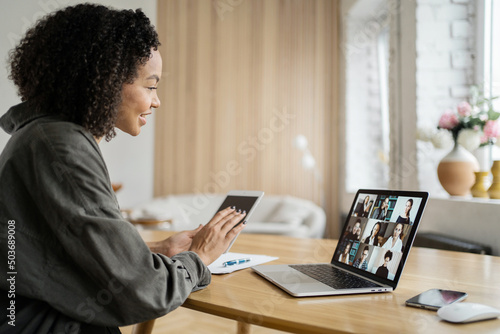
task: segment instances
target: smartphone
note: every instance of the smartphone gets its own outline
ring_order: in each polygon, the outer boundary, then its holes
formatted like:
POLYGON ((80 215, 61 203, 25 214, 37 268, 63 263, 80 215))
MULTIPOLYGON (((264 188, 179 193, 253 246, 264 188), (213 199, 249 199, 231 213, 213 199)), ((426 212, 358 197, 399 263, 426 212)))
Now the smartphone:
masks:
POLYGON ((406 301, 406 305, 430 310, 437 310, 442 307, 450 304, 464 300, 468 295, 464 292, 450 290, 436 289, 431 289, 411 298, 406 301))
MULTIPOLYGON (((244 221, 248 222, 251 215, 254 211, 264 194, 264 192, 260 191, 253 191, 233 190, 228 192, 225 199, 216 212, 216 213, 228 207, 235 206, 237 209, 246 211, 246 214, 241 221, 236 224, 235 227, 242 223, 244 221)), ((227 253, 235 241, 239 234, 231 241, 231 243, 224 253, 227 253)))

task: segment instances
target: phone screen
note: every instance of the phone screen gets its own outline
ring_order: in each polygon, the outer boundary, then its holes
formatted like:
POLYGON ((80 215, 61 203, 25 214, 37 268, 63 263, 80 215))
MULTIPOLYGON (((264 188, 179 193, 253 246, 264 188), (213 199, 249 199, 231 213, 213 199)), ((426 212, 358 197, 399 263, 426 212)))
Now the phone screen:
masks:
POLYGON ((405 305, 418 307, 426 309, 436 310, 443 306, 448 305, 455 302, 460 301, 466 298, 467 294, 464 292, 449 290, 435 289, 431 289, 407 300, 405 305))

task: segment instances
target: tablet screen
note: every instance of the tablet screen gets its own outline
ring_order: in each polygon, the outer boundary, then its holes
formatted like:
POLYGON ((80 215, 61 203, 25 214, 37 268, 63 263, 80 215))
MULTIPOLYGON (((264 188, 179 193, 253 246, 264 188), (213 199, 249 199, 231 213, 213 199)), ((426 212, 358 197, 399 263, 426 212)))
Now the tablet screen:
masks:
POLYGON ((228 207, 235 206, 237 210, 244 210, 247 212, 247 216, 244 217, 238 224, 240 223, 247 218, 248 214, 258 199, 260 197, 254 196, 238 196, 228 195, 222 204, 217 212, 218 212, 228 207))

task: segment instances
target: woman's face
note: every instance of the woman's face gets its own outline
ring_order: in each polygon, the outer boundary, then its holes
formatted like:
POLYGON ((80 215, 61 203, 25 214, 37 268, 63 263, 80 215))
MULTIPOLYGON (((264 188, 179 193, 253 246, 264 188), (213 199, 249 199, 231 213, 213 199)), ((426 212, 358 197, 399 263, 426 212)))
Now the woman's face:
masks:
POLYGON ((356 222, 353 228, 353 234, 359 234, 361 230, 360 225, 360 223, 358 222, 356 222))
POLYGON ((405 210, 405 214, 408 215, 412 207, 412 203, 409 201, 406 202, 405 210))
POLYGON ((402 224, 398 223, 400 224, 397 224, 393 232, 393 237, 395 238, 399 238, 399 237, 402 232, 402 228, 403 228, 402 224))
POLYGON ((137 136, 141 132, 141 127, 147 123, 146 117, 152 113, 152 108, 158 108, 160 104, 156 89, 162 73, 162 59, 159 51, 152 50, 152 55, 145 65, 138 68, 138 75, 132 84, 124 84, 122 88, 122 101, 119 107, 117 120, 115 126, 119 129, 133 136, 137 136))
POLYGON ((378 224, 376 224, 373 229, 372 233, 372 237, 373 236, 377 235, 380 229, 380 225, 378 224))
POLYGON ((383 209, 387 208, 388 207, 389 199, 390 198, 386 198, 383 203, 382 208, 383 209))

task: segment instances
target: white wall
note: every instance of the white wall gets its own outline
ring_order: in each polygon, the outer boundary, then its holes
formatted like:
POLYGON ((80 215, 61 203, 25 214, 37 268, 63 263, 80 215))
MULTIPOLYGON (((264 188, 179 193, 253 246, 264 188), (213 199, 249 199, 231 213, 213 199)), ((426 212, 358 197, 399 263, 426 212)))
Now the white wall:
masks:
MULTIPOLYGON (((154 117, 148 119, 148 124, 144 127, 138 137, 132 137, 118 130, 117 135, 111 142, 107 143, 103 141, 100 146, 109 169, 112 182, 118 182, 123 183, 123 188, 117 193, 120 204, 123 208, 147 201, 153 197, 154 123, 154 117)), ((12 106, 20 102, 15 87, 8 78, 7 62, 8 52, 14 47, 28 27, 32 26, 38 18, 57 9, 88 1, 72 0, 30 0, 14 1, 0 0, 3 9, 0 13, 0 53, 1 57, 0 76, 0 117, 12 106)), ((156 0, 99 0, 93 2, 117 8, 132 9, 141 8, 155 25, 157 15, 156 0)), ((5 132, 0 131, 0 151, 4 148, 9 138, 5 132)))

